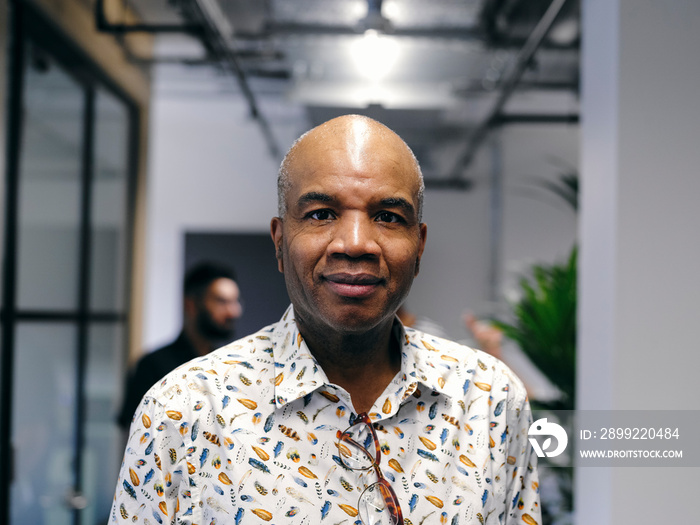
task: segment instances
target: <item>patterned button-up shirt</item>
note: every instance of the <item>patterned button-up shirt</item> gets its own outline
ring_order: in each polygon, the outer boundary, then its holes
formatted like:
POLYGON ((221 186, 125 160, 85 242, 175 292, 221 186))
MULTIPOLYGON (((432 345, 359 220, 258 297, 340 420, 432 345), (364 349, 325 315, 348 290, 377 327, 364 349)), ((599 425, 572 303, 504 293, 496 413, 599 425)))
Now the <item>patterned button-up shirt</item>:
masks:
MULTIPOLYGON (((112 522, 155 524, 317 524, 360 523, 357 504, 362 491, 377 475, 348 469, 339 461, 338 438, 356 416, 348 392, 330 383, 298 332, 291 306, 279 322, 210 354, 180 366, 148 391, 134 417, 112 509, 112 522)), ((541 523, 536 458, 527 439, 530 415, 524 386, 506 366, 488 354, 402 326, 397 319, 393 333, 401 342, 403 367, 376 402, 370 414, 382 449, 379 468, 397 493, 406 525, 451 524, 541 523)))

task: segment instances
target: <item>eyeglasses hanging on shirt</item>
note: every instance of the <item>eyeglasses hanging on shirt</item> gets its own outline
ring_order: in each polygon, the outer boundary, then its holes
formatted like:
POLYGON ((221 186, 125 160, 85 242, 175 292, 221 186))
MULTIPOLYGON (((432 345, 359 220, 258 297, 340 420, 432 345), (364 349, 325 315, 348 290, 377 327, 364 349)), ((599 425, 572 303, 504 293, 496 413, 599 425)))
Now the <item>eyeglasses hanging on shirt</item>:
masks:
POLYGON ((361 494, 358 503, 358 509, 359 515, 364 525, 403 525, 404 522, 397 495, 380 470, 381 452, 378 438, 367 413, 361 413, 356 417, 354 422, 340 437, 338 442, 339 456, 343 464, 350 469, 360 471, 366 471, 373 470, 379 480, 367 486, 361 494))

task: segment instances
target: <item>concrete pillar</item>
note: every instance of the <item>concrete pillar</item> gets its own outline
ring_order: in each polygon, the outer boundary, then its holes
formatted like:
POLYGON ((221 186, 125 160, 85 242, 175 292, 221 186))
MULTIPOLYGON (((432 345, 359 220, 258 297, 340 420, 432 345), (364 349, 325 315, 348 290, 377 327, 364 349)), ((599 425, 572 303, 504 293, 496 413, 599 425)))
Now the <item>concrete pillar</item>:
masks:
MULTIPOLYGON (((700 323, 700 89, 700 3, 696 0, 584 0, 582 4, 583 52, 581 139, 580 283, 578 389, 579 409, 700 410, 700 335, 697 328, 700 323)), ((700 488, 699 468, 586 468, 576 473, 575 504, 578 525, 637 523, 686 523, 697 519, 695 499, 700 488)))

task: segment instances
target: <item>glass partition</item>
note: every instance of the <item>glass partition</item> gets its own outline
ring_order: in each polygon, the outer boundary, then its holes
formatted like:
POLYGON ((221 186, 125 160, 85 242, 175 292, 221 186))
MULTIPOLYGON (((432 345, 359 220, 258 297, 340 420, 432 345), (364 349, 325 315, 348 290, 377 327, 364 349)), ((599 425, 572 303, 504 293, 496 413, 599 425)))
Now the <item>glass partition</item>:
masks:
POLYGON ((86 89, 68 75, 59 64, 39 48, 29 44, 25 56, 25 88, 22 106, 24 120, 19 165, 19 218, 17 275, 17 308, 22 309, 47 310, 74 310, 78 308, 79 248, 81 216, 83 149, 86 89))
POLYGON ((85 427, 85 439, 82 451, 82 477, 83 495, 87 504, 81 514, 81 524, 88 525, 106 522, 113 498, 124 446, 121 432, 116 423, 116 416, 121 395, 123 371, 121 353, 126 335, 125 325, 113 323, 94 323, 89 327, 87 364, 85 390, 86 406, 84 421, 85 427))
POLYGON ((19 524, 70 525, 73 511, 67 504, 75 481, 72 465, 76 433, 76 361, 77 328, 74 323, 45 323, 25 322, 17 324, 15 353, 12 436, 15 458, 14 480, 11 486, 11 523, 19 524))
POLYGON ((93 195, 91 212, 92 220, 91 236, 92 240, 91 259, 90 308, 94 311, 121 311, 125 308, 127 235, 128 231, 129 119, 128 109, 123 102, 104 89, 97 89, 95 96, 95 110, 93 195))

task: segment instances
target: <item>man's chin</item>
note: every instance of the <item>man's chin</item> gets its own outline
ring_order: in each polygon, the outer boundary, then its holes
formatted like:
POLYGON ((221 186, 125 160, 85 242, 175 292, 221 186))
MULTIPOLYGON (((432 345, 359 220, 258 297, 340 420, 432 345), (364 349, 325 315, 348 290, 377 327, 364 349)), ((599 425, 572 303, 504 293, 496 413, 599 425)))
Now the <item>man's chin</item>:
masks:
POLYGON ((373 332, 379 327, 393 322, 395 312, 385 304, 378 304, 368 301, 343 301, 330 300, 313 304, 311 309, 307 308, 307 304, 294 304, 296 320, 303 334, 305 330, 311 330, 321 337, 335 335, 360 335, 373 332))
POLYGON ((361 335, 372 331, 389 319, 393 319, 393 315, 380 313, 375 314, 365 311, 363 312, 352 312, 345 315, 336 316, 328 320, 329 327, 339 334, 356 335, 361 335))
POLYGON ((235 338, 235 329, 226 329, 211 327, 209 327, 204 335, 211 341, 218 343, 223 344, 227 343, 231 341, 235 338))
POLYGON ((223 342, 229 342, 235 339, 236 333, 235 335, 235 330, 229 330, 224 332, 224 331, 220 332, 220 335, 218 339, 223 342))

